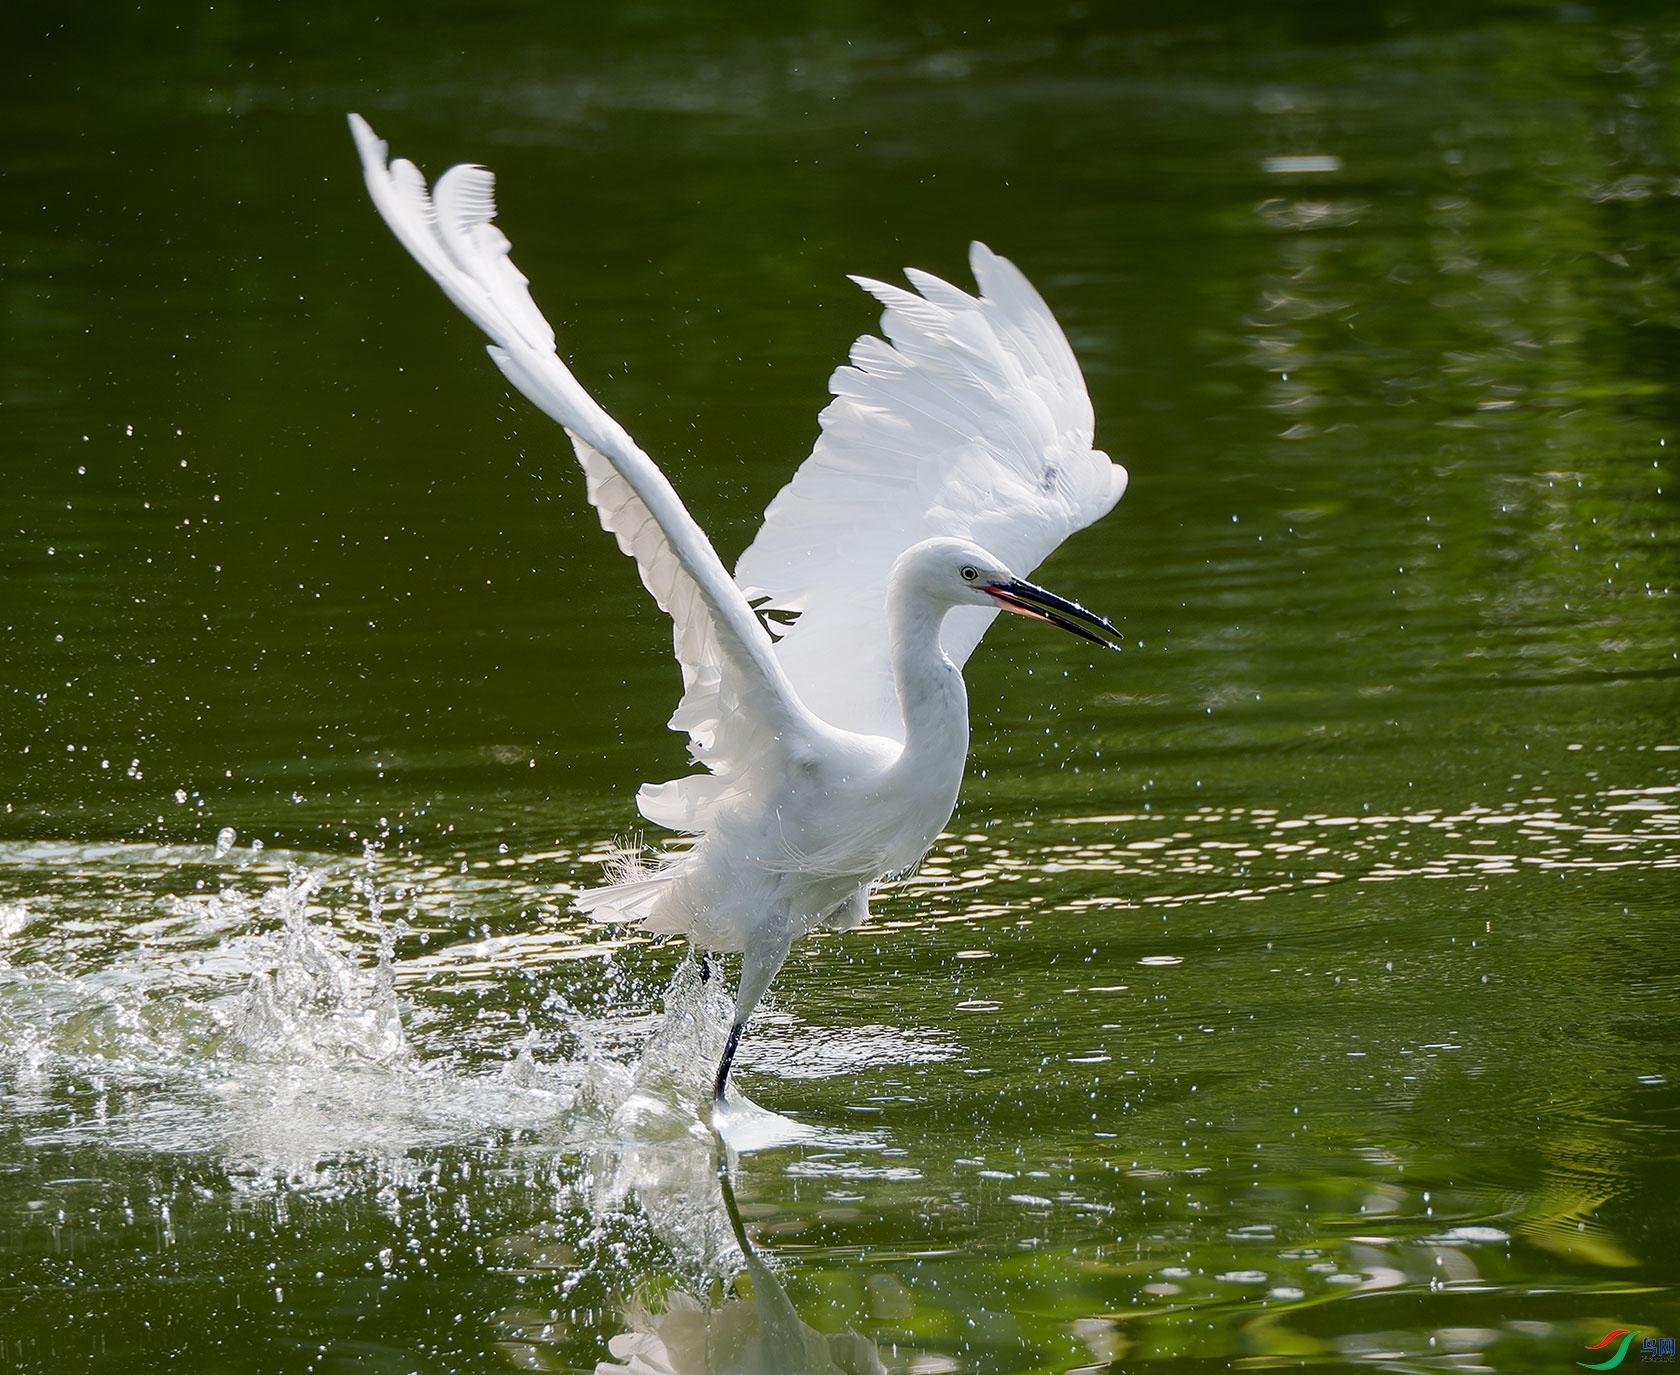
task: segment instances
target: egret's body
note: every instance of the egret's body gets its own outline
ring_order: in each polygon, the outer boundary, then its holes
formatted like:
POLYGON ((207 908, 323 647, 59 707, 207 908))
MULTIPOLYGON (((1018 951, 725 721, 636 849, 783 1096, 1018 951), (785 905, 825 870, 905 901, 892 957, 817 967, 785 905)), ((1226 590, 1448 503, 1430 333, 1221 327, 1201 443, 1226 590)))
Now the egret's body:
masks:
POLYGON ((553 336, 507 256, 508 242, 494 226, 491 174, 478 167, 451 168, 430 192, 411 163, 386 164, 385 145, 351 115, 371 195, 390 227, 451 298, 494 340, 489 353, 512 382, 570 433, 603 525, 637 561, 643 580, 672 621, 685 692, 670 725, 689 734, 691 755, 709 771, 641 789, 637 806, 653 822, 699 837, 689 850, 578 898, 592 916, 685 936, 700 950, 742 954, 736 1018, 715 1084, 721 1100, 738 1036, 797 937, 819 926, 848 930, 867 919, 870 886, 919 862, 950 818, 960 787, 969 739, 967 696, 960 667, 1000 608, 1020 612, 1116 648, 1113 626, 1021 578, 1072 531, 1104 515, 1125 489, 1125 471, 1091 447, 1091 408, 1077 364, 1050 312, 1017 270, 976 243, 970 257, 984 294, 975 298, 925 273, 910 272, 921 294, 863 281, 885 304, 890 345, 865 337, 839 372, 816 451, 767 510, 765 524, 731 576, 660 470, 581 388, 555 354, 553 336), (799 619, 774 640, 748 600, 750 594, 799 619))
POLYGON ((955 582, 960 565, 984 560, 984 554, 962 540, 931 540, 910 550, 889 587, 889 627, 895 681, 904 710, 905 741, 839 729, 806 713, 767 770, 740 779, 693 850, 648 878, 598 889, 581 896, 580 907, 638 921, 651 930, 687 935, 700 949, 743 954, 739 997, 743 1021, 780 966, 793 940, 819 925, 846 930, 866 920, 869 887, 883 876, 907 871, 925 855, 951 815, 961 783, 968 746, 967 696, 962 676, 939 646, 939 621, 956 600, 940 596, 941 572, 955 582))

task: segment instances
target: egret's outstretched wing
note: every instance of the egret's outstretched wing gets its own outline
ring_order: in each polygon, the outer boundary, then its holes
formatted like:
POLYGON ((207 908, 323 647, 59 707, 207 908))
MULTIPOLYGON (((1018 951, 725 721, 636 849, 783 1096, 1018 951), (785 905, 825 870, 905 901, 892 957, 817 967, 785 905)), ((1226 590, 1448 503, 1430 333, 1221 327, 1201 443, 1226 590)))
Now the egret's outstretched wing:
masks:
POLYGON ((665 476, 585 391, 555 354, 554 333, 527 293, 527 281, 509 259, 509 240, 494 226, 493 176, 487 169, 463 164, 447 170, 429 195, 421 172, 405 159, 387 164, 387 146, 358 115, 348 116, 373 202, 395 235, 445 292, 493 341, 487 351, 511 382, 570 434, 602 524, 636 560, 643 582, 674 623, 673 639, 686 690, 670 725, 689 734, 691 753, 713 773, 642 788, 638 803, 648 818, 677 829, 702 830, 716 805, 752 771, 784 761, 815 724, 798 700, 756 615, 665 476))
MULTIPOLYGON (((1105 515, 1124 492, 1126 471, 1093 448, 1093 413, 1078 362, 1048 307, 1015 265, 975 242, 969 257, 981 294, 974 296, 913 268, 906 273, 921 295, 865 278, 853 278, 886 306, 881 325, 889 342, 865 335, 830 380, 834 399, 820 417, 822 432, 811 455, 767 509, 764 525, 737 565, 737 580, 750 594, 768 593, 774 606, 801 613, 774 650, 805 705, 824 720, 854 731, 904 738, 890 669, 885 606, 886 581, 894 562, 911 544, 940 535, 970 538, 1025 577, 1071 533, 1105 515)), ((942 645, 960 666, 997 613, 960 606, 945 618, 942 645)))

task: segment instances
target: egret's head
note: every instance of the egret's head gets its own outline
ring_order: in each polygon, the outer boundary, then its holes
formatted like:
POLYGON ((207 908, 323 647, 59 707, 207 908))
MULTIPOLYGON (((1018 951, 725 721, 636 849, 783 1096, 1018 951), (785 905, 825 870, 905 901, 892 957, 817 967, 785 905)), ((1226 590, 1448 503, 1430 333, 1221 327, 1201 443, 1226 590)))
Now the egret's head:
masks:
POLYGON ((1121 633, 1105 619, 1068 600, 1015 576, 1005 563, 972 541, 955 538, 936 538, 921 542, 902 555, 894 574, 914 581, 927 595, 951 605, 979 605, 1002 609, 1043 621, 1118 651, 1121 633))

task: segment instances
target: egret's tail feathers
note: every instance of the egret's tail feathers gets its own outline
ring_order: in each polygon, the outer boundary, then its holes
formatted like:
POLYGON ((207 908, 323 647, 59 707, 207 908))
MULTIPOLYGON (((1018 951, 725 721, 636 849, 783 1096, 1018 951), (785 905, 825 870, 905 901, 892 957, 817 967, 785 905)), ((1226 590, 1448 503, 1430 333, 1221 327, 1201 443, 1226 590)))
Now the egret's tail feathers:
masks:
POLYGON ((667 871, 646 878, 614 883, 582 892, 575 899, 576 906, 594 921, 606 923, 641 923, 653 930, 665 929, 656 924, 656 909, 661 898, 666 894, 675 874, 667 871))

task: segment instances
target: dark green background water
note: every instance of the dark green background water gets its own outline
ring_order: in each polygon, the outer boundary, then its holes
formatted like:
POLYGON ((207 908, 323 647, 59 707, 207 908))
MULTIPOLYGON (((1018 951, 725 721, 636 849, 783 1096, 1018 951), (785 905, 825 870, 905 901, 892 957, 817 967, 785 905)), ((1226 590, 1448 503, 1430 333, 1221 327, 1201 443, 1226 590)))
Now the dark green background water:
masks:
MULTIPOLYGON (((1133 647, 1115 660, 1021 622, 997 626, 968 671, 977 737, 964 802, 924 874, 878 901, 872 927, 798 950, 741 1062, 745 1091, 828 1135, 741 1160, 734 1192, 804 1322, 867 1337, 890 1371, 1052 1371, 1322 1364, 1400 1369, 1569 1369, 1611 1327, 1672 1336, 1680 1325, 1680 963, 1675 947, 1680 841, 1680 474, 1680 27, 1666 6, 1436 5, 905 6, 8 6, 0 41, 0 1370, 593 1370, 634 1295, 705 1284, 705 1257, 659 1226, 651 1176, 603 1207, 589 1116, 566 1107, 587 1062, 632 1059, 679 952, 605 938, 566 909, 634 818, 634 788, 682 770, 668 629, 588 510, 563 436, 515 396, 368 206, 343 118, 353 108, 430 173, 472 159, 498 172, 503 223, 580 379, 663 465, 730 561, 812 441, 828 374, 876 312, 844 276, 922 266, 962 282, 971 237, 1015 259, 1052 304, 1087 372, 1101 445, 1132 470, 1125 501, 1042 569, 1044 581, 1115 617, 1133 647), (407 1049, 382 1058, 251 1031, 248 979, 281 965, 286 860, 322 878, 310 916, 365 971, 389 916, 407 1049), (1268 171, 1268 158, 1339 158, 1337 171, 1268 171), (503 1073, 523 1045, 539 1074, 503 1073)), ((367 987, 302 1001, 337 1025, 367 987)))

